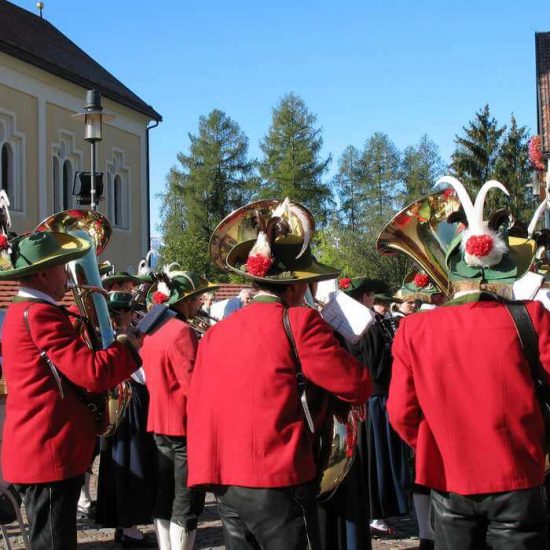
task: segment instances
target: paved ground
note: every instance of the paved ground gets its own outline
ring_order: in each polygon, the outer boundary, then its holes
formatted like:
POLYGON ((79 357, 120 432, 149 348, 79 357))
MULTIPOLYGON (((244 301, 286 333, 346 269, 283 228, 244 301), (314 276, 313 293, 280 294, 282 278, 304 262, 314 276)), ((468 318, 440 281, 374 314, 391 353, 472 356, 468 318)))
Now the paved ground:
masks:
MULTIPOLYGON (((195 549, 206 549, 219 550, 224 549, 221 526, 216 514, 215 503, 210 498, 201 517, 195 549)), ((373 544, 373 550, 410 549, 417 548, 418 540, 414 535, 416 531, 416 521, 411 517, 393 520, 393 525, 398 534, 393 537, 375 538, 373 544)), ((101 529, 90 520, 83 520, 78 523, 78 532, 79 550, 96 550, 122 548, 113 541, 114 529, 101 529)), ((16 526, 13 524, 7 527, 12 548, 19 550, 24 548, 16 526)), ((153 533, 152 526, 143 526, 142 531, 153 533)))
MULTIPOLYGON (((224 549, 221 525, 217 515, 215 502, 212 495, 207 495, 205 510, 200 519, 195 549, 206 549, 219 550, 224 549)), ((397 534, 391 537, 374 538, 373 543, 373 550, 408 549, 417 548, 418 544, 416 521, 412 515, 402 518, 396 519, 391 522, 397 534)), ((79 520, 78 525, 78 534, 79 550, 96 550, 122 548, 113 541, 114 529, 102 529, 89 520, 79 520)), ((20 550, 24 548, 18 529, 14 523, 6 527, 13 550, 20 550)), ((144 532, 153 534, 153 527, 149 525, 140 527, 144 532)), ((95 480, 96 476, 92 476, 91 494, 95 495, 95 480)))

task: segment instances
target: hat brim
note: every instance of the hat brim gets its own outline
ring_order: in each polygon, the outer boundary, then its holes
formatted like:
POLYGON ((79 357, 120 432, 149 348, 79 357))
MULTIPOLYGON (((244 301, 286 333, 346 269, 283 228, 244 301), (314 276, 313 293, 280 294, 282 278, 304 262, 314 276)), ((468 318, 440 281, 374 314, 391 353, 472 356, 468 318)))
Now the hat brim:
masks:
MULTIPOLYGON (((189 292, 185 293, 176 288, 171 289, 171 293, 167 301, 163 302, 167 306, 173 305, 183 300, 191 298, 207 292, 214 291, 220 288, 220 285, 215 284, 209 282, 206 287, 202 287, 196 290, 189 292)), ((154 283, 148 291, 147 296, 147 303, 153 303, 152 298, 153 294, 157 291, 158 283, 154 283)))
POLYGON ((237 266, 246 264, 250 251, 256 242, 256 240, 250 240, 235 245, 228 253, 226 259, 227 268, 250 280, 272 284, 278 284, 282 285, 303 282, 314 282, 333 279, 338 277, 341 272, 341 270, 320 263, 313 259, 309 265, 302 269, 289 272, 290 276, 284 277, 283 274, 264 277, 260 277, 251 275, 237 266))
POLYGON ((401 303, 403 301, 402 300, 393 296, 388 295, 384 294, 374 294, 374 299, 380 301, 397 303, 401 303))
POLYGON ((122 283, 129 281, 137 285, 141 284, 142 280, 137 277, 129 274, 125 275, 120 274, 116 275, 108 276, 102 279, 103 286, 107 285, 108 286, 113 284, 122 283))
MULTIPOLYGON (((536 242, 532 239, 510 236, 508 239, 508 252, 498 265, 484 270, 486 280, 489 282, 499 282, 505 284, 512 284, 527 272, 535 258, 536 246, 536 242)), ((461 241, 461 237, 457 237, 451 246, 446 259, 447 266, 449 270, 451 281, 470 280, 481 279, 480 270, 467 265, 462 256, 460 248, 461 241)))
MULTIPOLYGON (((56 253, 46 256, 41 260, 30 265, 14 269, 5 269, 7 262, 0 261, 0 280, 18 280, 29 276, 33 274, 49 268, 64 264, 77 259, 85 255, 91 247, 91 243, 82 238, 70 235, 66 233, 57 233, 51 232, 51 234, 56 240, 60 248, 56 253)), ((28 236, 27 234, 15 239, 14 244, 28 236)))

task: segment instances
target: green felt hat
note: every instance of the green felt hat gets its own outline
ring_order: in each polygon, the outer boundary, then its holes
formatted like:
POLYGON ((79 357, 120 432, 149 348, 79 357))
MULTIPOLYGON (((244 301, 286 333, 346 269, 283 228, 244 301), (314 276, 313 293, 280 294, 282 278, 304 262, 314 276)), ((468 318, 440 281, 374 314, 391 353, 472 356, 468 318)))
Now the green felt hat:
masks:
POLYGON ((489 267, 474 267, 467 264, 461 247, 461 237, 457 236, 451 244, 446 256, 446 263, 451 281, 477 280, 487 282, 496 282, 504 284, 512 284, 527 272, 535 258, 536 242, 532 239, 520 237, 507 237, 508 250, 497 265, 489 267))
POLYGON ((339 288, 347 294, 372 293, 382 296, 390 293, 390 290, 387 284, 382 280, 363 277, 356 277, 352 278, 343 278, 339 280, 339 288))
POLYGON ((105 262, 98 263, 98 268, 100 276, 104 277, 114 272, 114 266, 108 261, 103 261, 105 262))
POLYGON ((115 311, 123 309, 130 310, 133 304, 133 297, 132 293, 128 292, 118 291, 114 291, 108 293, 108 305, 109 309, 115 311))
POLYGON ((395 296, 396 300, 406 301, 414 299, 415 300, 419 300, 425 303, 432 303, 434 295, 440 294, 441 292, 436 286, 427 274, 423 272, 411 271, 407 275, 404 280, 401 288, 397 291, 395 296))
POLYGON ((299 282, 313 282, 336 278, 341 271, 316 261, 308 246, 299 258, 297 257, 303 249, 304 239, 297 235, 290 234, 275 239, 271 246, 272 262, 267 273, 263 276, 255 275, 249 272, 248 263, 250 253, 257 241, 249 240, 238 244, 231 249, 226 259, 228 268, 248 279, 260 282, 266 282, 274 284, 291 284, 299 282))
POLYGON ((68 263, 85 255, 91 247, 90 241, 64 233, 44 231, 20 236, 10 240, 7 245, 7 249, 0 253, 0 280, 16 280, 21 279, 45 269, 68 263))
POLYGON ((168 274, 165 281, 155 282, 150 288, 147 295, 147 304, 160 304, 173 305, 182 300, 189 299, 200 294, 218 289, 219 285, 211 283, 204 277, 193 271, 173 271, 168 274))
POLYGON ((138 277, 127 272, 118 271, 113 274, 103 278, 102 281, 103 287, 107 289, 113 284, 122 283, 129 281, 137 285, 141 284, 142 280, 138 277))

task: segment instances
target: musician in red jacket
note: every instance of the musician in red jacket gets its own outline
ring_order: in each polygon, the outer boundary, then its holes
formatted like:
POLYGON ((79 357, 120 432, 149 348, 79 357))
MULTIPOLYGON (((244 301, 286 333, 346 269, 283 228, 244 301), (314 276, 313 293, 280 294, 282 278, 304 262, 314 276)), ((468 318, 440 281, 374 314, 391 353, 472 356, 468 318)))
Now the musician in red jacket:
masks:
POLYGON ((0 280, 19 280, 22 286, 9 308, 3 326, 3 368, 8 390, 2 452, 2 466, 5 479, 14 484, 23 496, 30 523, 30 537, 33 550, 76 550, 76 507, 83 476, 90 464, 97 434, 96 419, 82 398, 83 389, 100 393, 127 378, 141 364, 136 349, 140 342, 130 333, 104 351, 92 351, 75 330, 66 311, 56 303, 65 295, 67 278, 65 264, 86 254, 90 246, 85 240, 62 233, 43 232, 8 240, 3 234, 0 238, 0 280))
POLYGON ((187 550, 192 548, 196 534, 197 523, 204 504, 204 492, 187 489, 187 418, 186 407, 191 374, 194 365, 198 342, 197 335, 188 322, 194 318, 200 308, 202 294, 217 288, 195 272, 187 271, 172 272, 162 281, 153 285, 148 293, 148 301, 154 304, 165 303, 178 315, 146 338, 141 352, 145 373, 146 383, 150 397, 147 430, 153 433, 158 452, 158 487, 153 513, 153 517, 160 550, 187 550))
POLYGON ((370 379, 367 371, 340 346, 331 329, 315 310, 302 306, 308 283, 336 277, 339 271, 315 261, 309 247, 313 224, 310 214, 304 207, 287 201, 258 201, 242 208, 221 222, 211 240, 211 252, 218 265, 230 269, 255 282, 259 290, 252 303, 212 327, 201 341, 193 375, 188 403, 189 485, 211 487, 217 495, 227 548, 282 548, 293 550, 318 547, 318 526, 316 516, 317 471, 312 447, 313 439, 304 417, 297 380, 297 366, 283 322, 284 311, 288 308, 289 326, 304 375, 311 387, 324 390, 318 413, 312 420, 318 427, 326 407, 329 393, 348 403, 364 404, 370 391, 370 379), (258 237, 251 240, 255 226, 258 237), (238 243, 244 234, 250 239, 238 243))
MULTIPOLYGON (((495 216, 487 223, 482 218, 483 199, 488 189, 494 187, 507 191, 498 181, 484 185, 474 206, 458 180, 447 177, 442 180, 454 186, 466 215, 461 221, 465 226, 447 252, 446 264, 455 293, 455 299, 432 311, 418 313, 402 319, 392 350, 394 359, 388 406, 390 420, 394 428, 416 451, 416 483, 432 488, 432 503, 435 515, 435 549, 456 549, 499 548, 546 549, 546 512, 543 485, 544 471, 544 427, 529 362, 521 346, 515 323, 501 297, 512 297, 512 283, 527 271, 534 256, 535 242, 528 238, 506 237, 508 216, 495 216)), ((538 353, 547 378, 550 371, 550 314, 538 302, 525 302, 526 310, 538 335, 538 353)))

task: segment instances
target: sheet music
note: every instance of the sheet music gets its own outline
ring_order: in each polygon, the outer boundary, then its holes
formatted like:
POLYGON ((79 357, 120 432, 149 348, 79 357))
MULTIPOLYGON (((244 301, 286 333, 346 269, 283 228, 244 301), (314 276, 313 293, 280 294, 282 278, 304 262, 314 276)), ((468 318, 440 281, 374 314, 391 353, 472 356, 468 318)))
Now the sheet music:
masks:
POLYGON ((357 342, 361 337, 370 327, 374 321, 376 315, 371 310, 348 296, 343 292, 339 290, 328 294, 328 299, 321 312, 321 314, 325 321, 338 332, 348 341, 353 344, 357 342))

